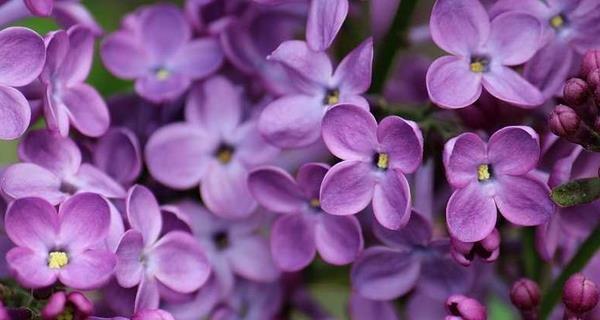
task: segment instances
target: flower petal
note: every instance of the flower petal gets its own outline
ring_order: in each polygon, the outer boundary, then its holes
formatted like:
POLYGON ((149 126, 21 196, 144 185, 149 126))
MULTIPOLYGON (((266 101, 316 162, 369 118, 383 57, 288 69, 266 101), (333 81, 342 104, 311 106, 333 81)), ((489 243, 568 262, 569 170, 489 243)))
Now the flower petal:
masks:
POLYGON ((27 7, 31 12, 32 13, 37 16, 49 16, 52 12, 53 10, 54 0, 24 0, 24 2, 27 7))
MULTIPOLYGON (((396 320, 400 319, 395 310, 393 302, 387 301, 373 300, 362 297, 359 293, 355 292, 350 293, 349 312, 351 319, 356 320, 369 320, 373 319, 384 320, 396 320)), ((377 3, 377 0, 373 1, 377 3)), ((384 0, 383 2, 389 0, 384 0)))
POLYGON ((465 187, 457 190, 453 193, 448 202, 446 209, 446 218, 449 231, 452 236, 463 242, 475 242, 483 239, 490 234, 495 226, 497 217, 496 206, 491 196, 486 193, 484 186, 478 182, 472 182, 465 187))
POLYGON ((106 239, 110 225, 110 209, 106 200, 99 195, 94 193, 79 193, 69 198, 60 205, 58 215, 61 222, 59 236, 62 245, 67 247, 71 251, 79 251, 98 244, 106 239))
POLYGON ((60 67, 59 75, 67 86, 78 84, 84 81, 88 76, 92 66, 95 37, 91 30, 85 26, 81 25, 75 25, 68 30, 69 42, 69 50, 60 67))
POLYGON ((191 28, 180 9, 176 6, 171 4, 159 4, 161 5, 150 6, 141 12, 138 18, 141 42, 149 53, 154 61, 158 63, 164 62, 176 54, 185 44, 191 37, 191 28))
POLYGON ((28 133, 23 140, 18 149, 19 158, 25 162, 30 162, 36 164, 49 170, 60 177, 65 177, 74 174, 79 168, 81 164, 81 154, 79 149, 73 140, 61 136, 57 133, 46 130, 36 130, 28 133))
POLYGON ((513 175, 520 175, 529 172, 537 166, 540 153, 539 136, 532 128, 523 126, 509 126, 501 129, 493 134, 489 140, 488 147, 488 154, 489 160, 493 167, 494 173, 508 174, 513 175))
POLYGON ((299 212, 305 206, 307 202, 298 186, 292 177, 285 171, 277 167, 270 166, 254 170, 249 174, 248 181, 248 186, 250 192, 258 203, 268 209, 274 212, 280 212, 284 213, 299 212))
POLYGON ((28 28, 20 27, 9 27, 0 31, 0 84, 11 86, 23 86, 29 84, 39 76, 44 65, 46 54, 46 50, 43 39, 36 33, 28 28))
POLYGON ((93 154, 93 159, 94 163, 98 168, 106 173, 117 181, 123 184, 128 185, 134 181, 140 175, 142 168, 142 158, 139 141, 135 134, 130 129, 123 127, 110 129, 106 134, 99 139, 93 154))
POLYGON ((292 214, 279 217, 274 224, 271 231, 271 249, 274 261, 282 270, 290 272, 300 270, 308 265, 314 258, 316 251, 315 245, 314 226, 301 214, 292 214))
POLYGON ((158 103, 171 102, 179 98, 187 90, 191 83, 191 79, 189 77, 179 73, 172 73, 167 78, 163 79, 154 74, 149 74, 137 79, 135 83, 135 91, 144 98, 154 103, 158 103))
POLYGON ((315 51, 325 51, 332 43, 340 29, 348 13, 349 3, 348 5, 348 0, 316 0, 311 2, 306 30, 306 36, 307 42, 310 48, 315 51))
POLYGON ((380 181, 375 185, 373 197, 373 211, 376 219, 381 225, 389 229, 396 230, 407 224, 410 218, 411 208, 411 201, 410 188, 405 176, 399 169, 389 169, 380 181))
POLYGON ((201 185, 201 194, 206 206, 218 216, 232 219, 246 217, 250 215, 256 207, 256 203, 248 189, 247 181, 248 173, 242 165, 236 162, 232 162, 227 165, 215 164, 206 175, 201 185))
POLYGON ((158 285, 156 279, 147 276, 142 279, 139 286, 138 286, 134 304, 134 309, 136 312, 144 310, 151 310, 158 309, 160 300, 159 290, 158 285))
POLYGON ((5 215, 4 228, 6 233, 12 242, 19 246, 29 248, 41 252, 45 252, 56 244, 59 232, 59 218, 53 206, 45 200, 38 198, 24 198, 13 201, 8 207, 5 215))
POLYGON ((107 36, 102 43, 100 50, 100 55, 104 64, 109 71, 118 77, 126 79, 131 79, 139 77, 146 73, 150 70, 151 64, 150 57, 141 44, 137 42, 133 34, 125 31, 118 31, 107 36))
POLYGON ((91 249, 70 257, 69 263, 59 272, 59 279, 64 285, 73 289, 82 290, 91 290, 100 288, 110 279, 113 274, 116 264, 116 258, 115 254, 109 251, 91 249))
POLYGON ((455 188, 461 188, 473 182, 476 182, 477 176, 477 170, 479 165, 488 163, 487 154, 487 146, 475 133, 464 133, 449 140, 445 145, 443 155, 446 174, 449 183, 455 188))
POLYGON ((7 252, 6 261, 13 272, 15 277, 21 285, 27 288, 43 288, 51 285, 57 280, 57 274, 47 266, 47 257, 41 252, 34 251, 31 249, 23 247, 16 247, 7 252))
POLYGON ((171 68, 177 72, 187 76, 193 79, 201 79, 217 71, 223 63, 224 55, 218 42, 216 39, 208 38, 202 38, 190 42, 184 45, 175 55, 171 64, 171 68))
POLYGON ((482 82, 486 90, 498 99, 523 107, 535 107, 540 105, 545 101, 540 91, 521 76, 510 68, 502 66, 498 66, 490 71, 484 74, 482 82))
POLYGON ((567 46, 569 45, 561 41, 552 41, 544 47, 538 50, 536 54, 526 63, 523 72, 523 76, 532 84, 541 90, 544 98, 548 99, 552 97, 562 90, 565 80, 573 69, 575 52, 567 46))
POLYGON ((388 116, 381 121, 377 130, 377 137, 383 151, 387 153, 389 157, 389 167, 393 169, 398 169, 405 173, 411 173, 415 171, 421 163, 423 154, 423 138, 422 133, 418 126, 415 122, 405 120, 397 116, 388 116))
POLYGON ((21 92, 13 88, 1 85, 0 86, 0 118, 2 122, 2 126, 0 126, 0 139, 5 140, 11 140, 19 137, 26 131, 30 123, 31 111, 29 104, 21 92))
POLYGON ((117 257, 117 262, 115 270, 115 277, 121 287, 130 288, 135 286, 141 282, 144 275, 144 267, 141 261, 144 247, 142 234, 139 231, 131 229, 124 233, 119 243, 115 253, 117 257))
POLYGON ((547 185, 534 178, 525 176, 519 176, 503 175, 498 177, 498 189, 494 199, 502 215, 510 222, 522 226, 536 226, 547 222, 556 209, 549 196, 550 191, 547 185))
POLYGON ((96 90, 88 84, 83 83, 71 87, 67 90, 63 91, 62 98, 64 104, 68 110, 70 120, 73 125, 78 131, 87 136, 94 137, 98 137, 104 134, 108 129, 110 122, 110 118, 107 106, 100 94, 96 90))
POLYGON ((369 111, 353 105, 338 105, 329 110, 323 118, 322 129, 322 137, 329 150, 336 156, 344 160, 357 160, 370 162, 377 149, 377 123, 374 117, 369 111))
POLYGON ((56 205, 65 199, 68 195, 60 191, 61 185, 61 180, 51 172, 37 165, 29 163, 17 163, 6 168, 2 174, 0 185, 3 193, 11 199, 18 199, 28 197, 38 197, 44 199, 54 205, 56 205))
POLYGON ((352 216, 336 216, 325 214, 318 216, 319 221, 316 225, 315 232, 315 243, 318 251, 323 260, 334 265, 344 265, 353 262, 363 247, 363 239, 360 225, 356 217, 352 216))
POLYGON ((128 222, 132 228, 140 232, 144 240, 145 246, 149 247, 157 240, 162 228, 162 216, 159 205, 155 197, 149 189, 141 185, 135 185, 129 190, 126 201, 126 210, 128 222))
POLYGON ((109 198, 123 198, 126 196, 126 192, 121 185, 108 176, 104 172, 89 164, 83 163, 76 175, 72 178, 74 186, 78 187, 79 191, 83 191, 97 193, 109 198))
POLYGON ((320 194, 321 208, 328 213, 336 215, 349 215, 357 213, 367 207, 373 197, 373 192, 375 185, 375 180, 372 175, 372 165, 357 161, 344 161, 335 165, 327 172, 321 186, 320 194))
POLYGON ((368 90, 371 83, 373 59, 373 38, 368 38, 352 51, 341 61, 334 74, 333 79, 334 82, 339 84, 339 90, 345 94, 361 94, 368 90))
POLYGON ((391 230, 382 226, 379 224, 373 224, 373 233, 377 239, 386 245, 393 248, 408 248, 418 246, 427 246, 430 242, 433 235, 433 231, 431 223, 423 216, 413 210, 408 224, 398 231, 399 230, 391 230))
POLYGON ((542 26, 539 20, 535 17, 529 14, 513 12, 508 12, 499 15, 492 20, 491 27, 490 37, 488 41, 488 46, 493 55, 493 59, 499 59, 503 65, 519 65, 529 60, 536 53, 539 48, 542 32, 542 26))
POLYGON ((451 56, 445 56, 435 60, 430 66, 427 72, 426 79, 427 91, 432 102, 444 108, 454 109, 461 108, 471 105, 478 99, 481 94, 481 75, 470 71, 467 60, 451 56))
POLYGON ((319 199, 320 188, 325 175, 330 168, 330 166, 326 164, 322 163, 316 163, 307 163, 303 165, 298 169, 297 176, 296 180, 299 187, 303 193, 306 199, 319 199))
POLYGON ((279 277, 280 273, 273 260, 268 240, 259 235, 246 237, 238 241, 232 240, 232 244, 227 253, 227 256, 234 272, 242 277, 253 281, 264 282, 271 282, 275 280, 279 277))
POLYGON ((306 42, 297 40, 292 40, 281 43, 278 48, 274 50, 268 58, 270 60, 276 61, 284 65, 287 69, 312 82, 322 85, 326 85, 331 76, 333 71, 331 63, 326 53, 313 51, 308 46, 306 42))

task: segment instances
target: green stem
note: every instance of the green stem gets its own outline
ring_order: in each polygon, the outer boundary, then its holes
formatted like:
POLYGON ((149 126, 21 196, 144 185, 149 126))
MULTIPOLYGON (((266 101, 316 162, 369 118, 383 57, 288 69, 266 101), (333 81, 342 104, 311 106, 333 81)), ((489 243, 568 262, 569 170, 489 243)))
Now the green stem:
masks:
POLYGON ((523 228, 523 258, 525 273, 529 278, 539 283, 541 267, 542 263, 536 251, 535 246, 535 228, 523 228))
POLYGON ((411 20, 412 15, 417 4, 418 0, 402 0, 395 15, 392 25, 380 44, 376 56, 373 77, 373 82, 370 91, 378 93, 382 91, 384 83, 388 76, 396 53, 399 49, 408 45, 407 35, 411 20))
POLYGON ((543 297, 540 310, 541 314, 541 319, 546 319, 549 315, 553 308, 560 298, 564 284, 571 275, 578 272, 584 268, 589 261, 600 248, 600 225, 598 225, 581 245, 576 255, 572 258, 555 281, 548 287, 546 292, 543 297))

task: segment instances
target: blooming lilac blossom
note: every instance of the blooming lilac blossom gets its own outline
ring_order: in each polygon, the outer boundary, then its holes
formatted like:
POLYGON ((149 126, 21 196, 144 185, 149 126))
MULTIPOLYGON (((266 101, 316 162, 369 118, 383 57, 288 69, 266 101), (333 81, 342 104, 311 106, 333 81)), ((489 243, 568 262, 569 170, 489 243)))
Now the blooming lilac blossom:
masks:
POLYGON ((157 102, 173 100, 182 95, 188 88, 193 80, 201 79, 215 72, 221 64, 224 57, 217 41, 211 38, 196 39, 192 40, 192 31, 181 11, 175 6, 165 4, 152 6, 141 9, 130 15, 120 30, 107 37, 101 47, 101 54, 103 61, 108 69, 117 76, 124 79, 136 79, 135 88, 137 93, 150 101, 157 102))
POLYGON ((372 114, 357 106, 351 105, 340 105, 331 109, 323 119, 322 135, 326 145, 334 155, 344 160, 331 168, 324 177, 320 192, 321 208, 326 212, 336 215, 351 215, 363 210, 371 201, 376 220, 388 229, 399 229, 409 221, 411 208, 410 190, 405 174, 414 172, 421 163, 423 148, 423 137, 416 123, 394 116, 387 117, 378 124, 372 114))
POLYGON ((440 47, 453 55, 439 58, 432 63, 427 74, 427 87, 431 101, 442 107, 455 109, 466 107, 478 99, 482 91, 482 86, 491 94, 500 99, 516 105, 528 108, 540 105, 544 100, 538 89, 509 67, 524 63, 532 57, 538 48, 543 29, 540 22, 533 16, 521 13, 507 13, 499 15, 490 21, 489 17, 485 9, 478 0, 437 0, 434 6, 430 22, 430 29, 433 40, 440 47))
POLYGON ((530 127, 505 127, 492 135, 487 144, 473 133, 465 133, 448 141, 444 149, 444 164, 448 181, 455 190, 449 200, 446 210, 446 217, 449 231, 452 236, 463 242, 474 242, 484 239, 495 228, 498 210, 511 223, 526 226, 536 226, 547 222, 554 211, 554 205, 548 196, 549 190, 546 184, 540 181, 530 173, 537 165, 540 154, 539 137, 530 127))
POLYGON ((87 290, 101 287, 112 276, 116 263, 115 254, 99 247, 108 234, 110 222, 110 210, 106 200, 96 194, 82 193, 71 197, 61 204, 58 213, 49 202, 39 198, 24 198, 13 201, 6 212, 5 223, 7 235, 16 246, 7 253, 6 259, 17 280, 25 287, 38 288, 49 286, 58 280, 63 284, 74 289, 87 290))
POLYGON ((314 258, 316 250, 326 262, 337 265, 347 264, 353 261, 363 247, 363 241, 359 222, 354 216, 337 216, 329 215, 322 211, 320 207, 319 194, 320 186, 329 166, 317 163, 309 163, 302 166, 299 170, 295 180, 287 172, 275 167, 264 167, 252 171, 248 179, 249 188, 252 194, 262 206, 274 212, 280 212, 285 214, 274 222, 271 232, 271 249, 273 253, 273 257, 278 266, 286 271, 297 271, 307 266, 314 258))

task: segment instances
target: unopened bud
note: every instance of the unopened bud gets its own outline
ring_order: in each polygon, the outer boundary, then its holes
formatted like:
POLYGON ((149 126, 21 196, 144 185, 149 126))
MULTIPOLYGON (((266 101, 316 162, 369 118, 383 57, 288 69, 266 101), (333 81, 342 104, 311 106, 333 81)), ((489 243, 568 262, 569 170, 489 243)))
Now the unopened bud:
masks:
POLYGON ((476 300, 462 295, 453 295, 446 300, 446 305, 447 309, 450 314, 451 315, 445 319, 452 319, 475 320, 487 320, 487 312, 485 306, 484 306, 476 300))
POLYGON ((591 50, 587 51, 583 58, 582 62, 581 71, 582 75, 585 77, 592 71, 600 68, 600 50, 591 50))
POLYGON ((571 108, 567 106, 563 105, 557 105, 554 109, 550 116, 549 123, 550 130, 555 134, 562 137, 566 137, 574 135, 578 131, 581 121, 581 120, 575 111, 571 108))
POLYGON ((586 81, 589 87, 592 89, 596 88, 600 86, 600 69, 595 69, 588 73, 588 74, 586 78, 586 81))
POLYGON ((524 319, 531 320, 539 318, 537 310, 540 302, 540 290, 538 285, 530 279, 522 278, 515 282, 512 286, 510 292, 510 298, 512 302, 520 311, 524 319))
POLYGON ((571 276, 566 282, 563 288, 563 302, 569 311, 577 315, 582 315, 593 309, 598 304, 599 296, 598 288, 595 283, 583 275, 579 273, 571 276))
POLYGON ((498 258, 499 254, 500 241, 501 241, 500 235, 497 229, 494 229, 487 237, 480 241, 471 243, 467 242, 463 242, 454 238, 451 239, 451 255, 460 265, 469 266, 476 256, 487 262, 493 262, 498 258))
POLYGON ((580 105, 586 102, 589 95, 588 86, 587 82, 581 79, 577 78, 572 78, 567 81, 565 85, 563 94, 566 101, 569 105, 576 106, 580 105))

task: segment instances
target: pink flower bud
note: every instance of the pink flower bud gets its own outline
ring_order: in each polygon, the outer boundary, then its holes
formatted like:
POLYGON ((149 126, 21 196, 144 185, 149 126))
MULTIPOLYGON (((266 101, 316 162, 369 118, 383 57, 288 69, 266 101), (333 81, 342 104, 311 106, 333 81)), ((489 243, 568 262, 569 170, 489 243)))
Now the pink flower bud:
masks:
POLYGON ((510 298, 513 304, 520 310, 531 310, 537 308, 540 302, 540 290, 538 285, 533 281, 529 279, 523 278, 516 281, 512 286, 510 292, 510 298))
POLYGON ((64 291, 60 291, 53 294, 49 299, 47 303, 41 311, 43 320, 67 319, 68 318, 76 320, 81 320, 85 319, 92 314, 93 308, 93 304, 86 296, 79 292, 72 292, 67 295, 64 291))
POLYGON ((451 316, 459 317, 459 319, 470 320, 483 320, 487 319, 487 312, 485 306, 484 306, 476 300, 462 295, 453 295, 446 300, 446 305, 447 309, 451 316))
POLYGON ((585 77, 592 71, 600 68, 600 50, 589 50, 584 56, 583 58, 581 70, 582 75, 585 77))
POLYGON ((567 106, 563 105, 557 105, 553 111, 550 116, 549 123, 550 130, 555 134, 559 136, 566 137, 574 135, 578 131, 581 121, 579 117, 573 109, 567 106))
POLYGON ((587 82, 581 79, 577 78, 570 78, 566 83, 564 89, 564 98, 569 105, 576 106, 580 105, 586 102, 589 95, 588 86, 587 82))
POLYGON ((582 274, 578 273, 571 276, 566 282, 563 288, 563 302, 569 311, 577 315, 583 314, 593 309, 598 304, 599 296, 599 292, 596 284, 582 274))
POLYGON ((460 265, 469 266, 476 256, 487 262, 492 262, 496 260, 499 254, 500 241, 501 241, 500 235, 497 229, 494 229, 487 237, 480 241, 473 243, 462 242, 454 238, 451 239, 451 255, 460 265))

